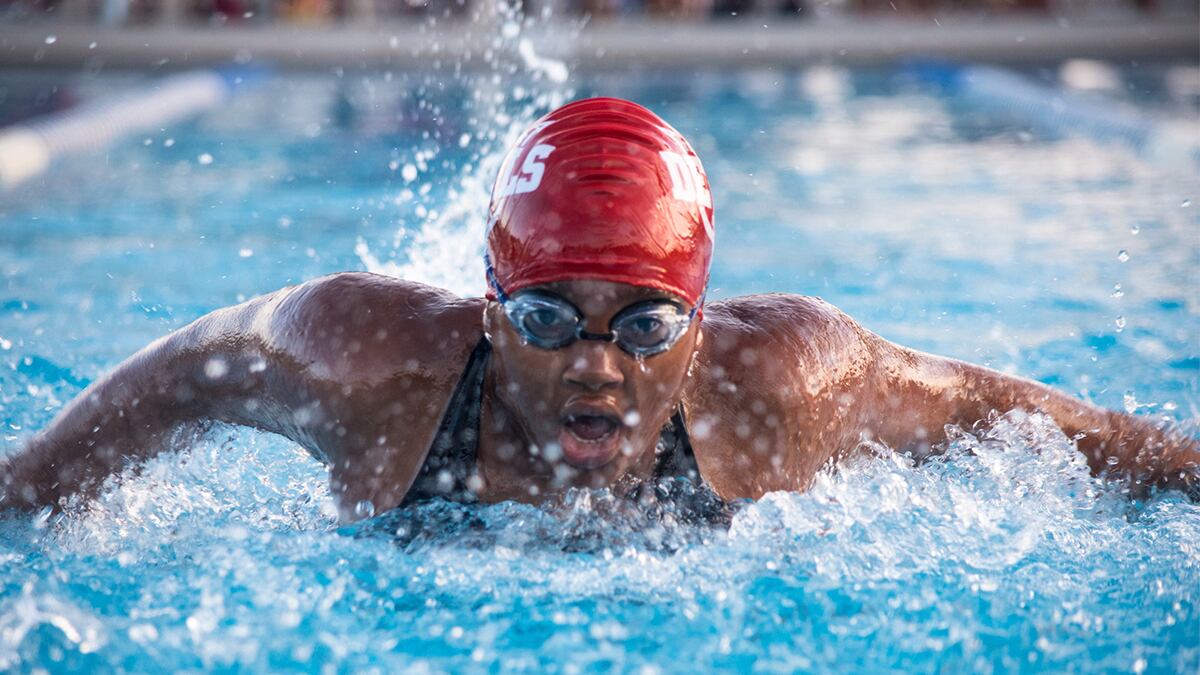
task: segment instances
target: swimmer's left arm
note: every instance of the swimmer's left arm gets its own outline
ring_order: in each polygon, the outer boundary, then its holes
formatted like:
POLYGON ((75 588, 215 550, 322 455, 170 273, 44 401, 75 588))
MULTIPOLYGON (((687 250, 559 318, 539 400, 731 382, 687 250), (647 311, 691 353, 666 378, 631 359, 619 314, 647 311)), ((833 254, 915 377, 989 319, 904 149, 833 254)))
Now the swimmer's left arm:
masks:
POLYGON ((1016 409, 1046 413, 1077 445, 1093 471, 1129 475, 1143 484, 1186 489, 1193 499, 1200 499, 1200 443, 1176 430, 1161 428, 1149 420, 1111 411, 1080 401, 1043 384, 963 362, 906 349, 869 332, 844 313, 818 298, 781 294, 766 294, 713 303, 706 308, 704 345, 686 399, 694 426, 692 439, 703 474, 723 496, 756 498, 773 489, 804 489, 820 469, 852 453, 860 441, 876 441, 897 450, 926 454, 945 440, 947 424, 969 428, 995 411, 1003 413, 1016 409), (748 437, 766 443, 764 452, 744 452, 748 437), (742 423, 722 424, 728 418, 742 423))
POLYGON ((1018 409, 1048 414, 1068 437, 1074 438, 1094 473, 1106 471, 1132 478, 1135 484, 1184 489, 1194 498, 1200 495, 1200 443, 1178 430, 1160 426, 1147 419, 1109 410, 1087 403, 1040 383, 964 362, 916 352, 889 344, 882 405, 887 411, 883 438, 895 447, 935 444, 944 436, 943 424, 971 425, 993 413, 1018 409))

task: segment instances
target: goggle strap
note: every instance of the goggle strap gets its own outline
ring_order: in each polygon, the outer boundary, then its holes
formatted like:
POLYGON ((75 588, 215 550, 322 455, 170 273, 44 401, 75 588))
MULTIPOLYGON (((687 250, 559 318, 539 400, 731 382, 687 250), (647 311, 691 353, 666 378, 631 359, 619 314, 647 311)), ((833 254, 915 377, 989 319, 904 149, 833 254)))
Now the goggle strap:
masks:
POLYGON ((488 282, 492 287, 497 297, 497 300, 502 304, 509 302, 509 296, 502 288, 496 276, 494 267, 487 252, 484 255, 485 269, 488 282))
POLYGON ((708 287, 706 285, 695 305, 693 306, 688 315, 689 321, 693 320, 700 309, 704 305, 706 298, 708 287))

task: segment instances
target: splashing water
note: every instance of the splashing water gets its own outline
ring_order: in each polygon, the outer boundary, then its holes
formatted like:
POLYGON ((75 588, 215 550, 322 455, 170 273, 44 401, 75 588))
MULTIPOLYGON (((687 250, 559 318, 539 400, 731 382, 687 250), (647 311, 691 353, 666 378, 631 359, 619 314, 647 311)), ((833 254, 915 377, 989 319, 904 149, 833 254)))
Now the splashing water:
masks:
MULTIPOLYGON (((407 239, 402 261, 384 260, 360 239, 354 251, 369 271, 434 285, 462 294, 482 295, 483 286, 482 242, 492 184, 508 147, 514 144, 526 127, 543 114, 565 103, 574 93, 568 82, 569 72, 565 63, 537 55, 533 40, 523 32, 533 22, 519 18, 516 7, 497 2, 482 11, 498 13, 495 19, 503 23, 498 35, 492 35, 487 68, 478 73, 456 71, 454 76, 474 94, 467 103, 470 127, 459 136, 459 146, 469 148, 469 155, 457 165, 447 201, 431 216, 427 204, 431 199, 420 200, 415 207, 415 233, 409 234, 410 227, 402 226, 395 241, 407 239)), ((404 176, 409 183, 418 177, 415 170, 404 176)), ((579 26, 566 28, 568 33, 577 34, 579 26)), ((411 190, 404 190, 405 201, 412 199, 411 190)), ((441 76, 436 72, 428 77, 435 81, 441 76)), ((428 198, 431 190, 418 193, 428 198)))
POLYGON ((0 614, 0 664, 54 663, 65 669, 120 663, 132 669, 245 667, 255 669, 342 667, 563 670, 669 664, 672 671, 771 664, 770 669, 947 668, 953 670, 1074 669, 1086 657, 1089 669, 1125 670, 1143 658, 1160 670, 1187 671, 1200 657, 1194 633, 1200 584, 1200 508, 1173 495, 1142 506, 1131 504, 1116 486, 1092 477, 1073 444, 1046 417, 1009 414, 976 431, 954 429, 945 453, 920 465, 886 450, 821 477, 806 494, 778 493, 738 505, 727 528, 679 519, 669 506, 652 512, 632 510, 604 492, 576 492, 548 510, 522 505, 466 506, 434 501, 335 531, 330 497, 319 472, 287 446, 261 436, 247 451, 209 440, 190 455, 160 457, 138 474, 130 472, 91 503, 76 503, 42 530, 7 522, 0 553, 9 568, 0 614), (271 466, 288 465, 286 481, 271 466), (1138 563, 1152 550, 1157 564, 1138 563))

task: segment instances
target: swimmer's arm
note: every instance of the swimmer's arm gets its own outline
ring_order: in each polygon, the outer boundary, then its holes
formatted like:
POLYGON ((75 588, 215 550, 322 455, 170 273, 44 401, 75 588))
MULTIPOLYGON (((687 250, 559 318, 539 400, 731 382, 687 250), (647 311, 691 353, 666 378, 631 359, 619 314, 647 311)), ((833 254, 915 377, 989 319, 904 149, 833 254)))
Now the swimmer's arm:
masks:
POLYGON ((992 413, 1020 409, 1049 415, 1068 437, 1077 438, 1077 444, 1095 474, 1104 471, 1132 478, 1135 485, 1183 488, 1194 498, 1200 495, 1200 443, 1177 430, 1162 427, 1146 419, 1105 409, 1079 400, 1040 383, 960 361, 920 353, 894 346, 894 359, 885 379, 883 407, 889 411, 883 439, 896 447, 933 444, 943 439, 945 423, 969 427, 992 413))
POLYGON ((0 461, 0 508, 58 505, 61 498, 74 493, 92 494, 106 478, 127 466, 152 457, 170 443, 173 434, 209 420, 249 425, 295 437, 297 430, 284 428, 290 417, 279 413, 299 389, 294 372, 270 353, 255 326, 286 295, 285 291, 212 313, 147 346, 85 389, 19 452, 0 461))

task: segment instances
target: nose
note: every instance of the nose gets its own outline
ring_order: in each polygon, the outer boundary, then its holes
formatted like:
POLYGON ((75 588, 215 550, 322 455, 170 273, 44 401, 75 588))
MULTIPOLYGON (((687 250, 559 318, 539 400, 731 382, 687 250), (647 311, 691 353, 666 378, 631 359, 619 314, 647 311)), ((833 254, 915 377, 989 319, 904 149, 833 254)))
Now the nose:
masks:
POLYGON ((624 381, 624 376, 620 368, 620 360, 619 348, 613 343, 586 343, 582 341, 571 347, 571 361, 563 374, 563 382, 596 391, 620 386, 624 381))

